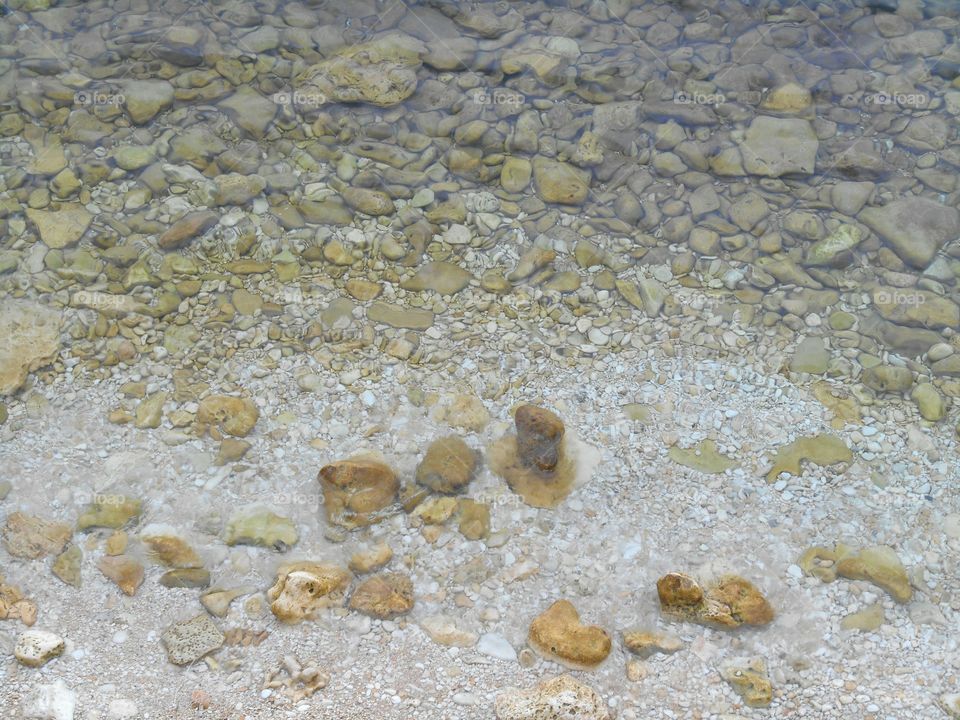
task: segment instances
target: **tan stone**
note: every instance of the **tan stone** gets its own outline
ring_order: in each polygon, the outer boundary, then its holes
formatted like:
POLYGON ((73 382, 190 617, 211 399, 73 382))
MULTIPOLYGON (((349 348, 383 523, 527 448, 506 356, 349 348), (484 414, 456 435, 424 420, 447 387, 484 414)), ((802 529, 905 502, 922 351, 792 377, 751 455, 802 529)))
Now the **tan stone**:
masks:
POLYGON ((13 300, 6 296, 0 304, 0 349, 0 396, 9 395, 17 391, 25 382, 28 374, 52 362, 60 350, 60 312, 39 303, 23 300, 13 300))
POLYGON ((325 466, 319 471, 319 478, 324 494, 324 503, 328 521, 350 529, 371 524, 382 519, 382 511, 395 501, 399 487, 399 481, 391 468, 380 462, 363 459, 339 461, 325 466))
POLYGON ((336 565, 311 562, 298 562, 281 566, 274 584, 267 592, 271 610, 276 617, 285 622, 296 622, 311 618, 322 609, 337 604, 342 604, 351 576, 348 571, 336 565))
POLYGON ((216 426, 224 433, 238 437, 246 437, 253 429, 259 417, 259 410, 252 399, 220 395, 209 395, 200 402, 197 417, 199 423, 208 426, 216 426))
POLYGON ((671 654, 683 648, 683 642, 681 638, 672 634, 642 629, 632 629, 624 632, 623 637, 624 644, 629 651, 643 658, 647 658, 657 653, 671 654))
POLYGON ((148 528, 141 532, 141 539, 149 549, 151 556, 165 566, 175 568, 197 568, 202 566, 202 561, 196 552, 187 541, 175 534, 173 528, 148 528))
POLYGON ((600 627, 583 625, 573 604, 566 600, 558 600, 532 622, 528 634, 528 639, 532 648, 545 658, 574 669, 589 669, 598 665, 610 654, 611 640, 607 632, 600 627))
POLYGON ((122 555, 114 557, 110 556, 101 558, 97 564, 98 569, 108 578, 114 582, 127 595, 133 596, 144 580, 144 569, 142 564, 129 556, 122 555))
POLYGON ((569 495, 573 488, 576 477, 576 464, 569 453, 562 453, 560 460, 552 472, 544 472, 526 465, 521 459, 516 435, 508 435, 496 441, 488 447, 487 456, 491 470, 506 480, 510 488, 521 497, 524 502, 532 507, 553 508, 569 495))
POLYGON ((498 694, 495 701, 495 711, 497 720, 564 720, 568 718, 579 720, 612 720, 605 701, 591 688, 578 682, 569 675, 562 675, 554 678, 542 681, 535 686, 525 690, 510 688, 498 694))
POLYGON ((42 241, 49 247, 53 249, 62 249, 73 245, 79 241, 91 223, 93 215, 78 203, 64 203, 56 210, 27 209, 26 213, 31 222, 35 225, 42 241))
POLYGON ((467 540, 484 540, 490 535, 490 509, 488 505, 469 499, 465 499, 460 501, 460 509, 461 513, 459 525, 459 530, 467 540))
POLYGON ((39 517, 26 515, 20 512, 14 512, 9 515, 2 532, 4 546, 11 555, 22 558, 35 559, 60 553, 72 535, 72 530, 68 524, 45 520, 39 517))
POLYGON ((383 619, 388 619, 408 613, 414 606, 413 584, 408 576, 400 573, 382 573, 369 578, 358 585, 350 599, 349 607, 364 614, 383 619))
POLYGON ((773 609, 761 593, 753 584, 741 577, 732 575, 723 576, 704 588, 688 575, 673 572, 661 577, 656 584, 662 612, 667 615, 682 620, 726 628, 731 628, 743 625, 762 625, 771 622, 774 616, 773 609))
POLYGON ((393 552, 389 545, 384 542, 381 542, 371 549, 353 554, 350 559, 349 566, 352 571, 359 574, 365 574, 379 569, 389 563, 393 556, 393 552))
POLYGON ((746 705, 756 708, 767 707, 772 703, 773 690, 763 660, 756 659, 747 664, 732 664, 721 669, 721 675, 741 697, 746 705))
POLYGON ((906 603, 911 600, 913 593, 906 571, 895 551, 891 547, 879 545, 865 548, 855 555, 843 558, 837 564, 837 574, 850 579, 866 580, 884 589, 899 603, 906 603))
POLYGON ((158 238, 158 246, 164 250, 179 248, 194 238, 204 233, 219 222, 219 213, 208 210, 189 213, 175 222, 158 238))
POLYGON ((428 446, 427 451, 416 470, 416 479, 418 483, 440 493, 455 493, 465 488, 475 475, 477 464, 477 454, 460 437, 453 435, 435 440, 428 446))

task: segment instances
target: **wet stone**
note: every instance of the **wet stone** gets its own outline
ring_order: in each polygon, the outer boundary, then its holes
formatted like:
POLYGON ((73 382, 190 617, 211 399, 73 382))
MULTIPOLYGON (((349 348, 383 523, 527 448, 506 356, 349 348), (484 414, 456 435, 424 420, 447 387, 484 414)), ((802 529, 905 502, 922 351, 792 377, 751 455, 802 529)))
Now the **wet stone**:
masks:
POLYGON ((197 661, 206 655, 220 648, 224 641, 224 635, 207 613, 201 613, 188 620, 175 623, 168 627, 161 636, 161 640, 166 650, 169 661, 177 665, 186 665, 197 661))
POLYGON ((70 539, 73 531, 68 524, 51 521, 19 512, 14 512, 8 516, 2 531, 3 543, 7 551, 16 558, 36 559, 59 553, 70 539))
POLYGON ((611 647, 611 639, 607 632, 598 626, 590 626, 582 624, 578 613, 573 604, 566 600, 558 600, 532 622, 528 634, 528 642, 543 657, 574 669, 587 669, 595 667, 609 655, 611 647))
POLYGON ((456 493, 466 488, 476 473, 477 465, 477 453, 473 450, 458 436, 453 435, 432 441, 416 470, 416 479, 418 483, 436 492, 445 493, 456 493))
POLYGON ((559 462, 561 442, 565 431, 563 423, 558 416, 548 410, 531 405, 523 405, 515 412, 515 421, 517 432, 517 443, 520 459, 526 465, 547 472, 554 470, 559 462))
POLYGON ((103 528, 118 529, 140 516, 142 511, 142 504, 140 500, 120 495, 103 495, 96 498, 84 511, 77 520, 77 531, 83 531, 95 528, 103 528))
POLYGON ((756 659, 746 664, 731 663, 721 668, 721 675, 743 700, 747 706, 758 708, 767 707, 772 703, 773 691, 772 686, 768 676, 765 664, 762 660, 756 659))
POLYGON ((312 618, 320 610, 343 602, 346 589, 350 585, 351 574, 339 566, 305 561, 282 566, 278 571, 277 579, 267 594, 271 610, 276 617, 285 622, 296 622, 312 618))
POLYGON ((555 678, 543 680, 535 686, 526 690, 513 688, 504 690, 495 697, 495 712, 497 720, 559 720, 563 718, 575 718, 579 720, 612 720, 605 701, 590 687, 579 682, 567 674, 555 678))
POLYGON ((284 552, 297 543, 299 536, 296 526, 290 519, 279 515, 266 508, 255 506, 250 506, 235 511, 228 521, 224 534, 224 542, 228 545, 253 545, 271 548, 278 552, 284 552))
POLYGON ((64 582, 75 587, 81 587, 81 566, 83 555, 81 548, 77 545, 72 545, 62 552, 54 561, 51 568, 54 575, 64 582))
POLYGON ((324 505, 328 521, 346 528, 354 528, 371 524, 383 519, 383 511, 395 502, 400 483, 390 466, 373 460, 355 459, 335 462, 322 467, 318 477, 324 493, 324 505))
POLYGON ((385 573, 370 577, 359 584, 351 596, 349 604, 350 609, 381 619, 390 619, 410 612, 414 606, 413 584, 408 576, 400 573, 385 573))
POLYGON ((773 621, 774 611, 765 598, 753 584, 741 577, 732 575, 724 576, 703 588, 691 577, 682 573, 670 573, 658 579, 657 590, 662 611, 668 616, 683 620, 724 628, 733 628, 743 625, 764 625, 773 621))
POLYGON ((209 571, 202 568, 182 568, 168 571, 159 578, 159 583, 165 587, 172 588, 204 588, 209 586, 211 578, 209 571))
POLYGON ((127 595, 133 596, 144 580, 144 567, 140 562, 126 555, 107 556, 100 559, 97 563, 97 567, 107 578, 111 580, 127 595))
POLYGON ((767 475, 767 482, 774 482, 783 471, 798 477, 801 473, 801 462, 805 460, 823 466, 827 466, 851 461, 853 456, 852 452, 839 437, 825 433, 810 437, 800 438, 780 448, 773 460, 773 464, 767 475))

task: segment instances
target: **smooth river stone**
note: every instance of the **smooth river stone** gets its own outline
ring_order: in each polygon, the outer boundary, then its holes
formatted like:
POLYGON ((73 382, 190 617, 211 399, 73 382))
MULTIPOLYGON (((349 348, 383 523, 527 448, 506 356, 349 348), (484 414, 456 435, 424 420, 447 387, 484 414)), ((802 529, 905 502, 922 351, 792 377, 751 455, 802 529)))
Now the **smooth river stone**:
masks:
POLYGON ((370 321, 389 325, 396 328, 419 330, 424 330, 432 326, 434 322, 434 313, 426 310, 411 308, 384 302, 375 302, 367 311, 367 316, 370 321))
POLYGON ((440 261, 427 263, 419 269, 413 277, 405 281, 401 285, 404 289, 414 291, 432 290, 443 295, 454 295, 465 288, 473 277, 471 273, 452 263, 440 261))
POLYGON ((49 247, 53 249, 60 249, 71 246, 79 241, 89 226, 92 220, 92 214, 79 204, 62 204, 58 210, 27 209, 27 216, 36 227, 42 241, 49 247))

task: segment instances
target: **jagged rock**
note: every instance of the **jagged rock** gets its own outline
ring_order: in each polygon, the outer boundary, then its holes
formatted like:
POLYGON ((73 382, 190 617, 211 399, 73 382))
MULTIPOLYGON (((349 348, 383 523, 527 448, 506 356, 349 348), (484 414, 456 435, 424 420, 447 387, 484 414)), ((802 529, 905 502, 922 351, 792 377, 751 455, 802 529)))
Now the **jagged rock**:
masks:
POLYGON ((417 87, 417 69, 420 65, 420 59, 426 52, 426 46, 414 37, 399 32, 391 32, 368 42, 351 45, 330 58, 308 68, 296 78, 297 91, 293 97, 305 111, 330 102, 361 102, 383 107, 396 105, 411 96, 417 87))
POLYGON ((5 339, 0 345, 0 396, 10 395, 18 390, 25 382, 28 374, 52 362, 60 350, 60 338, 59 329, 61 318, 60 312, 41 304, 24 300, 13 300, 7 297, 0 306, 0 337, 5 339))
POLYGON ((272 613, 279 619, 286 622, 296 622, 311 618, 320 610, 335 604, 342 604, 345 592, 351 580, 351 574, 339 566, 305 561, 282 566, 278 571, 278 575, 274 585, 267 592, 272 613))
POLYGON ((772 701, 773 690, 763 660, 755 659, 746 664, 729 664, 720 670, 721 675, 741 697, 746 705, 750 707, 768 707, 772 701))
POLYGON ((528 639, 531 646, 543 657, 574 669, 590 669, 597 666, 610 654, 611 640, 607 632, 598 626, 587 626, 580 622, 579 615, 573 604, 566 600, 558 600, 532 622, 528 634, 528 639))
POLYGON ((460 532, 469 540, 479 540, 486 539, 490 533, 490 506, 470 499, 465 499, 460 501, 460 509, 461 513, 459 525, 460 532))
POLYGON ((142 564, 129 556, 122 555, 114 557, 109 556, 101 558, 97 564, 98 569, 108 578, 116 583, 119 588, 127 595, 133 596, 144 580, 144 569, 142 564))
POLYGON ((233 589, 212 588, 201 594, 200 601, 204 608, 213 615, 219 617, 225 617, 229 611, 229 607, 233 600, 243 595, 250 594, 256 590, 252 587, 245 586, 233 589))
POLYGON ((562 675, 555 678, 544 680, 532 688, 524 689, 510 688, 498 694, 495 701, 495 713, 498 720, 611 720, 611 716, 603 699, 591 688, 578 682, 568 675, 562 675))
POLYGON ((22 558, 35 559, 60 552, 72 536, 72 529, 67 524, 46 520, 19 512, 15 512, 9 515, 2 532, 4 546, 11 555, 22 558))

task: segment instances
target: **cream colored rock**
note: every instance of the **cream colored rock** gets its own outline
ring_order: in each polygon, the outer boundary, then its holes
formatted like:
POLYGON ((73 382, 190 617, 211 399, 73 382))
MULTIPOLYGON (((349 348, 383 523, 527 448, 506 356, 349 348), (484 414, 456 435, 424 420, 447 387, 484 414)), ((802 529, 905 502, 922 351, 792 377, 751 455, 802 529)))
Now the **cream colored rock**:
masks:
POLYGON ((59 329, 61 320, 60 312, 39 303, 4 298, 0 305, 0 354, 0 396, 12 394, 22 386, 29 373, 53 362, 60 349, 59 329))
POLYGON ((447 615, 435 615, 425 618, 420 624, 422 629, 436 642, 443 645, 466 648, 475 646, 479 638, 478 634, 461 628, 457 623, 456 619, 447 615))
POLYGON ((603 699, 590 687, 580 683, 568 675, 562 675, 555 678, 544 680, 534 687, 527 689, 508 688, 496 696, 495 711, 497 720, 611 720, 611 716, 603 699))
POLYGON ((276 617, 285 622, 296 622, 312 618, 318 611, 336 604, 342 604, 345 592, 351 580, 351 574, 340 566, 304 561, 281 566, 275 583, 267 592, 271 610, 276 617))
POLYGON ((36 629, 29 629, 20 634, 14 649, 14 655, 21 664, 30 667, 40 667, 52 659, 62 654, 65 646, 64 639, 52 632, 36 629))

